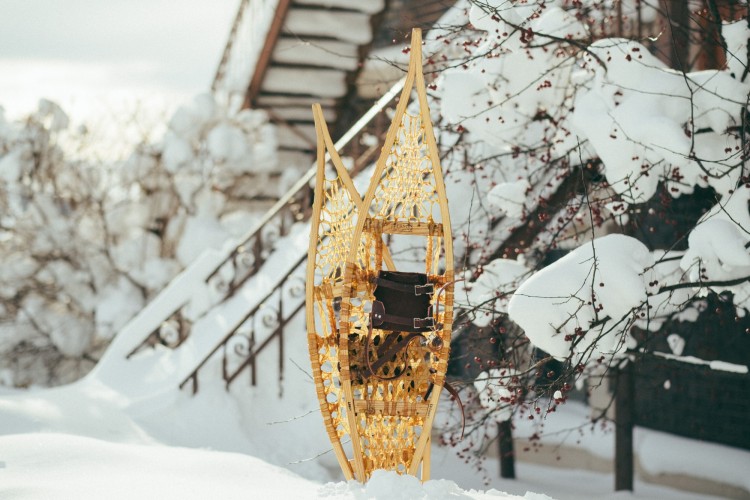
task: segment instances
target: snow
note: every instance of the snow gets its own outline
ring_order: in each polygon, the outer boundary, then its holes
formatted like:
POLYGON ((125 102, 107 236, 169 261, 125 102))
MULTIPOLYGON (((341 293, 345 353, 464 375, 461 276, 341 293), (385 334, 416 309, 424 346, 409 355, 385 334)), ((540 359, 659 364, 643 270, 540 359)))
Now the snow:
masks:
POLYGON ((514 370, 506 369, 492 369, 487 372, 480 373, 473 382, 474 387, 479 395, 479 401, 483 409, 492 410, 492 418, 498 422, 510 420, 513 415, 513 410, 512 405, 508 403, 511 399, 513 387, 512 378, 519 374, 514 370))
POLYGON ((18 180, 22 171, 22 157, 24 154, 24 150, 20 148, 5 155, 0 158, 0 179, 8 184, 18 180))
MULTIPOLYGON (((12 492, 14 498, 54 498, 83 500, 103 498, 246 498, 248 494, 259 497, 356 499, 443 498, 487 498, 540 500, 549 498, 618 497, 611 490, 611 476, 517 463, 518 481, 491 480, 491 489, 484 490, 482 472, 456 458, 454 450, 433 445, 433 480, 421 484, 414 478, 379 470, 367 484, 339 481, 336 461, 330 454, 307 460, 328 446, 320 417, 301 414, 301 408, 316 408, 315 393, 306 375, 296 370, 286 372, 284 398, 279 399, 273 384, 266 383, 275 377, 272 360, 277 353, 267 353, 267 382, 254 388, 237 384, 227 393, 216 375, 203 378, 201 391, 195 397, 172 386, 150 396, 142 392, 126 395, 92 376, 63 388, 0 392, 0 497, 12 492)), ((750 463, 750 453, 638 429, 636 436, 636 454, 651 473, 679 471, 747 487, 744 471, 750 463)), ((605 459, 613 454, 612 433, 598 428, 581 432, 576 430, 589 409, 570 403, 545 421, 544 446, 554 448, 562 444, 579 446, 605 459)), ((638 482, 633 498, 707 498, 638 482)), ((140 364, 110 358, 133 387, 144 386, 147 376, 140 364)), ((517 418, 515 433, 522 438, 538 432, 539 423, 517 418)), ((292 359, 304 361, 306 346, 302 334, 289 346, 292 359)), ((496 459, 487 459, 489 471, 496 470, 496 459)), ((157 364, 161 356, 144 356, 157 364)))
MULTIPOLYGON (((639 260, 636 275, 615 287, 624 297, 612 297, 618 318, 603 311, 595 315, 585 299, 577 305, 567 298, 598 284, 587 282, 584 276, 542 269, 523 286, 538 284, 534 294, 546 299, 518 298, 523 289, 516 293, 517 304, 526 303, 524 329, 536 346, 542 345, 561 358, 567 354, 577 326, 585 331, 596 318, 611 318, 599 334, 627 316, 628 320, 614 328, 620 333, 632 323, 655 332, 668 317, 694 321, 700 306, 685 306, 694 295, 707 293, 707 287, 687 286, 650 296, 648 314, 632 311, 660 286, 728 280, 740 283, 710 287, 714 292, 731 291, 740 316, 750 296, 745 280, 750 274, 748 244, 747 188, 740 185, 742 140, 737 131, 750 87, 743 75, 748 31, 746 22, 724 25, 730 54, 728 69, 681 72, 669 68, 639 42, 618 38, 601 38, 580 51, 565 38, 588 44, 588 28, 574 17, 575 9, 561 2, 508 2, 496 0, 470 5, 468 19, 481 33, 462 44, 468 55, 463 65, 446 70, 437 80, 441 115, 463 138, 453 149, 457 159, 447 158, 444 164, 451 171, 454 162, 482 172, 482 176, 450 173, 446 178, 448 194, 463 182, 472 185, 471 193, 464 187, 463 200, 472 199, 458 210, 457 255, 471 252, 469 241, 480 247, 467 261, 485 257, 519 225, 532 213, 571 171, 567 168, 601 159, 600 173, 607 179, 600 197, 592 190, 586 199, 573 199, 536 238, 522 249, 531 262, 550 247, 567 248, 613 230, 605 225, 610 217, 622 225, 628 221, 627 211, 652 198, 662 184, 672 197, 693 193, 696 186, 714 188, 720 201, 689 235, 689 247, 678 266, 672 251, 639 260), (491 234, 484 232, 486 220, 498 219, 491 234), (534 306, 545 312, 532 319, 534 306), (592 223, 596 215, 603 214, 604 222, 592 223), (565 225, 573 235, 566 241, 565 225), (544 281, 553 292, 544 294, 544 281), (558 40, 543 38, 553 34, 558 40)), ((622 13, 651 23, 658 15, 653 8, 633 2, 621 2, 622 13)), ((612 331, 599 347, 609 355, 624 347, 622 336, 612 331)), ((597 3, 584 2, 580 8, 589 16, 597 16, 597 3)), ((589 346, 590 339, 579 344, 578 354, 589 346)), ((626 268, 634 259, 623 255, 626 268)), ((498 287, 495 292, 502 296, 509 291, 498 287)))
POLYGON ((54 433, 38 433, 6 436, 0 436, 0 445, 4 451, 0 471, 3 481, 0 491, 12 492, 13 498, 26 499, 47 498, 83 500, 107 498, 112 499, 157 498, 168 500, 212 498, 230 499, 253 498, 309 498, 406 500, 464 498, 469 499, 546 500, 547 495, 529 494, 523 496, 509 495, 493 490, 487 492, 465 491, 449 480, 433 480, 422 484, 415 477, 399 476, 394 472, 377 471, 365 486, 355 482, 321 484, 302 478, 288 470, 247 455, 199 449, 110 442, 85 437, 54 433))
POLYGON ((507 313, 508 299, 530 273, 529 269, 523 264, 522 259, 518 261, 506 259, 496 259, 481 268, 482 273, 473 283, 462 282, 458 283, 455 292, 456 304, 473 312, 472 322, 478 326, 483 327, 488 325, 502 313, 507 313))
POLYGON ((727 128, 738 123, 743 96, 750 90, 750 86, 732 78, 727 72, 709 70, 683 74, 667 68, 640 43, 621 39, 604 39, 590 45, 589 64, 593 66, 594 82, 589 90, 579 92, 571 122, 581 135, 589 139, 598 156, 604 161, 604 172, 610 185, 629 203, 642 202, 652 197, 660 180, 666 179, 673 194, 692 192, 692 186, 710 184, 721 194, 726 194, 735 186, 739 175, 725 150, 734 151, 740 139, 730 134, 724 135, 727 128), (691 130, 710 129, 715 133, 686 134, 685 127, 691 130), (690 156, 694 153, 703 164, 701 168, 690 156), (679 173, 679 182, 671 182, 675 172, 679 173), (648 175, 644 175, 644 170, 651 168, 648 175), (657 168, 664 163, 667 168, 657 168), (606 68, 599 61, 606 61, 606 68), (705 171, 711 172, 707 179, 705 171))
POLYGON ((373 34, 369 14, 346 11, 326 11, 299 9, 291 9, 287 15, 285 22, 286 31, 300 35, 317 35, 325 37, 333 37, 340 40, 360 45, 368 44, 372 39, 373 34))
POLYGON ((707 212, 698 222, 688 237, 688 249, 680 262, 680 266, 688 275, 690 281, 697 284, 695 288, 699 288, 702 281, 715 281, 740 280, 741 282, 732 286, 714 286, 713 289, 718 291, 727 290, 734 292, 733 299, 738 306, 744 305, 750 296, 750 290, 743 281, 750 275, 750 256, 747 245, 750 240, 750 215, 747 208, 750 197, 750 186, 742 185, 729 196, 724 198, 707 212))
MULTIPOLYGON (((219 263, 225 251, 208 251, 174 281, 119 334, 95 369, 82 381, 57 389, 0 392, 0 444, 3 450, 0 489, 17 487, 21 498, 42 498, 54 489, 59 497, 82 499, 107 497, 156 492, 160 498, 204 498, 207 490, 224 498, 246 496, 249 492, 295 498, 562 498, 579 498, 582 491, 601 498, 611 491, 611 477, 579 472, 569 474, 519 462, 520 482, 492 480, 490 486, 519 496, 486 488, 482 473, 458 460, 454 450, 433 445, 433 480, 422 485, 413 478, 378 472, 367 485, 341 482, 336 461, 332 455, 318 414, 313 386, 307 373, 307 347, 302 334, 286 335, 285 356, 291 360, 282 376, 274 365, 279 355, 277 346, 265 351, 261 360, 258 386, 250 387, 240 379, 226 393, 218 359, 210 360, 202 371, 197 395, 176 389, 178 384, 235 320, 258 300, 258 291, 273 288, 273 282, 306 247, 308 227, 300 223, 281 241, 264 269, 231 299, 212 309, 194 325, 193 336, 174 351, 158 346, 126 360, 127 352, 170 311, 184 303, 206 301, 192 310, 198 317, 211 306, 211 292, 205 284, 206 274, 219 263), (541 490, 551 496, 528 492, 541 490), (578 484, 586 476, 586 486, 578 484)), ((577 433, 584 410, 571 405, 546 420, 545 443, 550 446, 568 441, 565 436, 575 435, 580 445, 602 456, 612 456, 611 434, 596 431, 577 433)), ((499 261, 485 268, 485 281, 507 280, 506 271, 521 276, 526 268, 516 261, 499 261)), ((690 498, 665 488, 638 484, 644 498, 690 498)), ((732 484, 744 484, 733 468, 724 468, 712 478, 732 484)), ((652 458, 653 470, 689 469, 690 465, 652 458)), ((502 385, 485 385, 487 403, 507 395, 502 385)), ((538 431, 527 419, 515 419, 519 438, 538 431)), ((305 331, 301 313, 288 326, 289 333, 305 331)), ((738 452, 737 468, 748 462, 748 453, 738 452)), ((496 463, 489 459, 487 466, 494 470, 496 463)), ((229 364, 243 360, 230 357, 229 364)))
POLYGON ((716 458, 709 461, 697 460, 689 446, 686 442, 668 434, 637 429, 634 438, 636 447, 641 465, 651 474, 669 473, 674 474, 681 474, 698 477, 714 481, 726 481, 731 484, 743 485, 745 489, 750 488, 750 479, 747 478, 748 462, 747 452, 726 446, 709 443, 701 450, 705 455, 716 458), (664 452, 665 448, 670 450, 669 459, 664 452))
MULTIPOLYGON (((287 176, 299 173, 277 161, 275 129, 263 111, 248 110, 232 115, 205 92, 179 108, 168 122, 168 129, 160 142, 148 143, 146 137, 126 161, 96 161, 59 145, 65 140, 85 141, 78 145, 85 150, 86 137, 68 129, 69 120, 57 104, 42 99, 37 111, 24 120, 0 121, 0 198, 3 202, 3 261, 11 265, 0 270, 0 295, 15 298, 16 306, 0 310, 2 323, 13 325, 19 334, 14 342, 4 343, 2 355, 16 365, 15 384, 59 383, 80 377, 100 355, 110 339, 157 293, 206 249, 220 250, 231 235, 241 241, 261 209, 253 199, 263 187, 272 195, 271 172, 283 170, 287 176), (44 363, 37 360, 36 349, 49 353, 44 363), (23 346, 33 338, 33 349, 23 346)), ((169 315, 185 302, 165 310, 169 315)), ((158 328, 159 322, 143 335, 158 328)))
MULTIPOLYGON (((211 359, 201 372, 200 391, 194 396, 176 386, 233 320, 233 316, 252 307, 249 291, 268 290, 282 263, 305 250, 307 228, 301 224, 281 243, 264 270, 235 297, 209 313, 204 321, 196 323, 192 338, 175 350, 158 347, 128 359, 124 356, 147 328, 146 323, 160 319, 169 308, 202 293, 189 283, 205 286, 205 271, 216 265, 221 254, 210 250, 169 286, 157 303, 148 305, 136 320, 119 334, 97 367, 83 380, 61 388, 0 392, 0 445, 3 449, 0 492, 15 491, 22 498, 43 498, 53 490, 58 498, 117 498, 134 495, 187 499, 206 497, 207 491, 222 498, 246 497, 249 492, 286 498, 525 498, 531 500, 551 498, 579 498, 582 491, 601 498, 611 491, 611 477, 579 472, 572 474, 522 463, 517 464, 521 481, 492 480, 488 491, 481 472, 459 460, 452 449, 433 445, 433 480, 422 485, 414 478, 379 471, 367 485, 341 482, 336 459, 332 456, 318 411, 314 390, 308 374, 303 315, 299 314, 288 327, 284 354, 290 361, 283 375, 277 372, 278 347, 264 351, 260 363, 258 387, 239 380, 226 391, 221 375, 220 359, 211 359), (585 486, 578 483, 586 476, 585 486)), ((580 423, 583 410, 571 405, 546 420, 545 444, 563 443, 580 423)), ((581 432, 579 442, 603 456, 611 455, 611 433, 581 432)), ((637 484, 643 498, 691 498, 666 488, 637 484)), ((527 419, 515 419, 519 438, 538 432, 527 419)), ((737 485, 741 480, 730 467, 712 478, 737 485)), ((674 470, 665 459, 652 465, 654 469, 674 470)), ((735 458, 739 467, 748 462, 748 453, 740 452, 735 458)), ((497 464, 491 458, 486 465, 495 471, 497 464)), ((696 444, 686 444, 694 458, 696 444)), ((488 394, 488 400, 503 396, 500 390, 494 395, 488 394)))
POLYGON ((489 191, 487 196, 489 203, 502 211, 507 217, 516 218, 521 218, 524 213, 525 209, 524 203, 526 199, 526 193, 532 188, 527 180, 522 179, 515 182, 511 182, 499 184, 489 191))
POLYGON ((292 493, 298 498, 317 498, 316 490, 319 486, 282 468, 271 465, 251 456, 196 449, 107 442, 91 438, 53 433, 0 436, 0 446, 3 450, 3 460, 0 464, 1 490, 17 499, 34 499, 49 498, 78 500, 107 498, 113 499, 153 498, 181 500, 191 498, 211 498, 234 499, 247 498, 250 492, 254 498, 283 498, 292 493))
MULTIPOLYGON (((296 370, 286 373, 282 400, 272 380, 280 378, 272 362, 279 354, 266 351, 261 385, 254 388, 239 383, 225 391, 218 364, 213 363, 201 379, 201 391, 195 396, 176 388, 175 379, 192 361, 166 349, 145 352, 132 360, 110 356, 93 373, 77 383, 55 389, 0 392, 0 446, 3 450, 0 465, 0 496, 12 491, 19 498, 120 498, 245 498, 249 492, 260 497, 299 498, 523 498, 495 492, 463 491, 453 481, 440 479, 421 484, 415 478, 383 473, 366 485, 338 482, 323 484, 339 476, 335 459, 330 455, 306 460, 329 448, 322 422, 308 410, 317 407, 314 390, 306 374, 296 370), (109 374, 106 384, 101 374, 109 374)), ((287 354, 300 365, 306 362, 307 348, 303 334, 287 347, 287 354)), ((305 319, 300 314, 291 326, 302 329, 305 319)))
POLYGON ((577 362, 597 359, 601 355, 615 355, 625 346, 623 336, 629 317, 647 301, 646 290, 652 288, 650 275, 645 271, 654 264, 652 255, 640 241, 628 236, 612 234, 594 240, 580 247, 538 272, 521 284, 510 300, 508 307, 509 316, 517 324, 522 327, 533 344, 559 359, 564 359, 573 354, 577 362))
MULTIPOLYGON (((0 489, 19 497, 124 498, 140 497, 183 498, 270 496, 304 498, 550 498, 527 491, 542 489, 557 498, 601 497, 611 490, 611 477, 519 464, 521 482, 490 480, 490 484, 524 496, 472 489, 483 486, 480 474, 463 466, 450 449, 435 446, 433 469, 435 480, 422 484, 414 478, 378 471, 367 485, 341 481, 320 421, 309 375, 301 314, 288 323, 284 351, 272 343, 259 364, 259 386, 248 387, 237 381, 226 393, 218 354, 201 369, 198 395, 178 390, 178 384, 257 306, 306 251, 308 228, 300 223, 278 242, 263 269, 226 301, 209 276, 243 238, 227 228, 250 214, 230 206, 222 192, 234 188, 234 175, 277 170, 275 134, 262 113, 250 111, 227 117, 206 94, 177 110, 162 143, 133 155, 123 170, 145 190, 163 189, 162 181, 148 176, 159 158, 181 207, 164 231, 173 237, 174 258, 162 258, 145 210, 138 205, 139 188, 114 196, 105 218, 116 244, 110 255, 117 266, 130 268, 132 280, 93 273, 98 294, 73 292, 86 281, 64 265, 48 266, 41 276, 56 276, 87 311, 93 311, 98 337, 118 335, 93 372, 81 382, 54 390, 0 391, 0 489), (194 322, 191 338, 173 350, 159 346, 126 359, 126 355, 153 330, 174 339, 176 324, 163 322, 175 311, 194 322), (165 291, 144 307, 141 285, 154 291, 167 283, 165 291), (297 366, 278 374, 279 358, 297 366), (135 319, 120 329, 129 316, 140 309, 135 319), (186 271, 169 281, 182 265, 186 271)), ((469 10, 474 26, 489 32, 467 51, 490 54, 446 72, 434 85, 442 91, 441 111, 448 124, 467 133, 468 140, 456 145, 456 135, 445 131, 443 144, 455 144, 455 158, 446 159, 446 180, 457 227, 464 231, 456 252, 476 264, 469 242, 506 236, 560 181, 562 174, 543 170, 544 162, 518 153, 552 143, 548 153, 562 157, 578 149, 578 161, 601 157, 602 171, 620 199, 605 205, 618 216, 631 204, 647 200, 663 180, 674 196, 692 192, 694 186, 713 186, 722 199, 689 235, 689 249, 678 264, 632 238, 615 235, 595 238, 531 277, 525 258, 495 260, 478 269, 475 283, 457 285, 456 304, 481 305, 472 321, 482 327, 504 312, 525 329, 532 342, 557 357, 618 355, 627 341, 625 326, 645 320, 640 308, 648 302, 656 305, 652 329, 686 297, 680 292, 649 297, 659 283, 689 275, 693 281, 743 278, 749 274, 747 187, 736 188, 739 169, 730 170, 742 141, 726 129, 737 124, 748 87, 731 76, 742 68, 730 60, 730 70, 680 74, 666 68, 637 43, 614 39, 596 41, 583 64, 563 51, 529 46, 512 24, 528 27, 532 34, 584 39, 588 29, 554 2, 538 12, 536 3, 492 1, 469 10), (550 127, 535 118, 540 110, 576 109, 550 127), (485 168, 481 161, 466 169, 457 158, 465 152, 469 158, 503 158, 502 166, 485 168), (486 229, 497 213, 502 219, 493 236, 486 229), (506 21, 485 12, 495 9, 506 21), (691 137, 685 131, 705 130, 691 137)), ((642 466, 652 474, 685 474, 750 489, 745 472, 750 466, 749 453, 639 430, 635 449, 642 466)), ((531 440, 544 422, 543 446, 575 445, 601 458, 612 458, 612 435, 605 427, 579 431, 589 411, 568 402, 554 417, 515 418, 517 436, 531 440)), ((28 296, 21 317, 45 326, 52 343, 66 356, 83 356, 94 331, 36 295, 28 296)), ((372 37, 366 15, 339 12, 320 19, 292 12, 286 26, 293 31, 336 33, 350 42, 365 43, 372 37)), ((473 382, 481 406, 488 411, 513 395, 502 370, 489 370, 473 382)), ((18 144, 0 159, 2 182, 15 184, 29 163, 29 152, 18 144)), ((67 128, 69 121, 59 106, 42 100, 36 118, 50 133, 67 128)), ((746 366, 679 356, 685 341, 672 337, 673 358, 746 375, 746 366)), ((2 269, 3 282, 12 282, 36 271, 37 266, 14 254, 12 270, 2 269)), ((62 227, 66 219, 47 198, 32 216, 62 227)), ((249 338, 239 335, 232 340, 226 360, 231 370, 245 359, 232 348, 248 350, 249 338)), ((727 28, 728 43, 742 55, 748 30, 739 23, 727 28)), ((301 304, 299 273, 283 297, 286 311, 301 304)), ((33 250, 50 251, 71 241, 39 234, 33 250)), ((277 90, 296 84, 282 71, 270 72, 267 84, 277 90)), ((257 343, 271 335, 275 314, 262 316, 257 343)), ((329 70, 326 90, 339 95, 341 73, 329 70)), ((667 498, 681 493, 644 486, 650 498, 667 498)), ((84 219, 81 232, 94 241, 98 223, 84 219)), ((742 286, 730 288, 738 304, 748 299, 742 286)), ((23 213, 21 198, 10 189, 13 210, 23 213)), ((512 418, 508 409, 492 414, 491 423, 512 418)), ((226 281, 234 275, 233 262, 218 273, 226 281)), ((155 202, 163 214, 171 213, 170 203, 155 202)), ((2 370, 0 380, 13 384, 13 374, 2 370)), ((15 142, 0 118, 0 133, 15 142)), ((263 232, 273 235, 279 228, 267 225, 263 232)), ((14 295, 4 283, 3 295, 14 295)), ((29 322, 18 321, 19 333, 29 322)))
POLYGON ((713 370, 741 374, 748 374, 750 369, 746 365, 742 365, 716 360, 709 361, 692 356, 681 356, 677 351, 673 354, 667 353, 663 353, 656 351, 653 354, 659 357, 678 361, 691 364, 707 366, 713 370))
POLYGON ((384 8, 385 4, 384 0, 297 0, 297 3, 301 5, 313 5, 324 6, 328 8, 343 8, 351 10, 356 10, 373 14, 379 12, 384 8))
POLYGON ((545 495, 529 493, 523 496, 510 495, 494 490, 484 492, 473 490, 465 491, 458 487, 453 481, 443 480, 432 480, 422 483, 415 477, 409 476, 399 476, 396 472, 379 470, 374 472, 367 484, 363 485, 353 482, 344 485, 340 483, 329 483, 319 491, 320 497, 329 498, 342 498, 396 500, 428 499, 447 500, 452 498, 475 499, 498 499, 519 500, 523 498, 530 500, 546 500, 550 498, 545 495))
MULTIPOLYGON (((105 287, 99 291, 95 313, 95 323, 98 335, 108 339, 112 338, 144 305, 144 300, 134 284, 121 276, 117 281, 105 287)), ((80 349, 86 348, 85 343, 80 349)))
POLYGON ((741 79, 745 71, 747 56, 747 40, 750 39, 750 28, 746 22, 738 21, 733 23, 725 23, 722 27, 722 35, 727 45, 727 51, 729 55, 727 63, 729 72, 737 78, 741 79))

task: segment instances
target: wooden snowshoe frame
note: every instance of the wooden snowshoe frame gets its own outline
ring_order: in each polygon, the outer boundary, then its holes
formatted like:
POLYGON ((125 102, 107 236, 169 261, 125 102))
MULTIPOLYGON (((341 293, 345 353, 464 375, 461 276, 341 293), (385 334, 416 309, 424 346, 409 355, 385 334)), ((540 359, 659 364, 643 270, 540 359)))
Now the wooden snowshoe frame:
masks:
POLYGON ((428 105, 422 68, 421 30, 412 31, 410 63, 404 87, 364 200, 360 199, 334 148, 319 107, 313 107, 318 137, 318 165, 308 261, 307 288, 308 341, 318 397, 325 424, 335 452, 346 478, 365 482, 375 469, 384 469, 416 475, 427 481, 430 473, 430 434, 447 367, 453 318, 453 256, 451 230, 446 194, 428 105), (438 350, 412 341, 394 359, 377 363, 382 376, 367 372, 366 366, 377 361, 378 349, 366 349, 366 341, 378 345, 400 341, 404 333, 372 329, 367 310, 374 299, 375 279, 381 269, 396 270, 384 240, 408 236, 417 236, 424 249, 425 273, 435 289, 443 288, 441 296, 431 295, 437 330, 433 334, 443 340, 438 350), (325 179, 325 149, 330 155, 336 177, 325 179), (415 89, 420 113, 407 114, 407 106, 415 89), (351 439, 351 461, 347 456, 342 441, 347 434, 351 439))
MULTIPOLYGON (((314 104, 313 109, 317 139, 317 167, 306 278, 306 315, 309 351, 317 394, 325 427, 333 446, 333 450, 347 480, 353 479, 352 467, 341 442, 350 434, 343 397, 338 350, 339 339, 338 312, 342 295, 343 268, 352 243, 352 235, 362 201, 333 143, 319 104, 314 104), (328 152, 332 168, 328 179, 326 175, 326 152, 328 152)), ((388 269, 395 268, 387 252, 384 258, 388 269)))

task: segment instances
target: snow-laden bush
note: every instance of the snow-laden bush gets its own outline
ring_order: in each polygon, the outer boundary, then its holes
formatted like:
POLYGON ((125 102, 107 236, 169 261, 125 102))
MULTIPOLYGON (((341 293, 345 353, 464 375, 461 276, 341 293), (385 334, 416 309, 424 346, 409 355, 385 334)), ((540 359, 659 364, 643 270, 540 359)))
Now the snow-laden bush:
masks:
POLYGON ((115 333, 183 268, 206 248, 221 246, 230 235, 242 234, 258 213, 251 201, 259 175, 263 179, 276 164, 274 131, 263 112, 247 110, 231 117, 207 95, 202 95, 173 114, 162 142, 141 145, 125 160, 95 161, 68 153, 61 143, 85 145, 86 136, 70 130, 68 117, 58 105, 42 99, 36 112, 23 121, 9 122, 0 112, 0 237, 0 361, 5 370, 2 383, 19 386, 54 385, 71 381, 88 372, 115 333))
POLYGON ((716 292, 733 301, 740 319, 750 306, 750 221, 747 161, 747 109, 750 98, 747 49, 750 30, 745 20, 721 25, 718 38, 716 24, 700 26, 691 50, 706 53, 681 64, 663 62, 672 56, 658 52, 674 48, 663 13, 643 2, 471 0, 466 19, 468 26, 455 36, 467 53, 434 81, 440 114, 451 133, 443 132, 450 200, 463 196, 457 213, 457 254, 473 279, 456 286, 456 304, 475 331, 491 331, 486 352, 469 353, 466 372, 483 371, 474 388, 483 392, 492 376, 486 371, 513 368, 561 394, 549 400, 564 400, 570 377, 598 373, 629 354, 645 352, 664 322, 695 320, 704 308, 700 297, 716 292), (725 62, 708 69, 696 63, 720 52, 725 62), (638 22, 645 26, 638 41, 622 37, 638 22), (543 367, 552 357, 565 363, 561 373, 543 367), (662 215, 678 201, 689 210, 669 217, 662 215), (483 235, 462 230, 482 225, 491 227, 483 235), (466 186, 471 185, 474 193, 469 201, 466 186), (526 334, 514 335, 517 324, 526 334))

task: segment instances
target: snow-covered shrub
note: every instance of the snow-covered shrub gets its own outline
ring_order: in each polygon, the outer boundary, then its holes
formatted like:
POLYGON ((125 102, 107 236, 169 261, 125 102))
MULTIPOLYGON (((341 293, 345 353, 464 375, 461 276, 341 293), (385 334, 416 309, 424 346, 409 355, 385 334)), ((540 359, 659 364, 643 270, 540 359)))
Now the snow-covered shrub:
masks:
POLYGON ((276 165, 274 130, 262 112, 248 110, 231 117, 206 94, 175 112, 161 143, 139 145, 126 160, 96 161, 68 153, 61 143, 85 144, 86 137, 69 130, 69 119, 58 105, 42 99, 38 110, 23 121, 9 123, 0 112, 0 259, 0 359, 3 367, 10 367, 1 380, 17 386, 54 385, 72 381, 87 372, 119 329, 205 248, 221 246, 230 235, 241 235, 259 214, 251 199, 255 193, 242 187, 261 183, 242 183, 249 177, 263 176, 276 165))
POLYGON ((457 254, 474 279, 456 286, 456 302, 464 319, 502 344, 484 354, 468 353, 467 374, 482 370, 480 387, 490 378, 482 367, 512 367, 548 382, 549 393, 569 391, 569 378, 599 372, 628 354, 649 349, 642 335, 657 335, 665 321, 697 319, 704 294, 728 292, 740 318, 750 304, 750 229, 747 161, 747 108, 750 97, 747 48, 750 31, 745 20, 721 25, 721 37, 705 32, 693 39, 689 62, 662 52, 675 49, 667 21, 647 2, 471 0, 467 15, 468 27, 454 34, 466 53, 435 81, 435 93, 443 122, 447 189, 459 222, 457 254), (483 235, 463 233, 462 227, 488 221, 489 230, 483 235), (553 358, 562 361, 565 370, 544 372, 544 361, 553 358), (638 41, 623 37, 638 21, 644 29, 638 41), (724 55, 711 67, 699 64, 710 57, 700 52, 724 55), (664 215, 679 200, 686 212, 664 215), (524 329, 523 337, 512 334, 512 322, 524 329), (633 326, 640 328, 638 341, 631 336, 633 326), (697 201, 691 205, 681 201, 688 197, 697 201))

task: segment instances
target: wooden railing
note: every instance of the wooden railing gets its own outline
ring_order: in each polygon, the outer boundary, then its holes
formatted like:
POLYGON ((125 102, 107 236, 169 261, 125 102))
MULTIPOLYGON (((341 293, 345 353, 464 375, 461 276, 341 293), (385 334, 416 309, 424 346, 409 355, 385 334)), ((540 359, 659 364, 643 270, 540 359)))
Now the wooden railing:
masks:
POLYGON ((217 101, 235 111, 241 108, 245 101, 248 90, 248 83, 265 72, 265 67, 258 71, 258 65, 262 63, 266 52, 270 52, 268 41, 270 37, 274 43, 280 29, 281 23, 289 5, 290 0, 241 0, 225 47, 210 89, 217 101))

